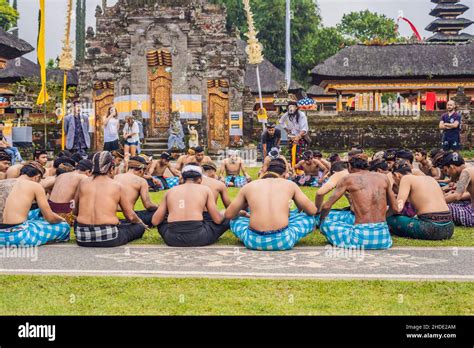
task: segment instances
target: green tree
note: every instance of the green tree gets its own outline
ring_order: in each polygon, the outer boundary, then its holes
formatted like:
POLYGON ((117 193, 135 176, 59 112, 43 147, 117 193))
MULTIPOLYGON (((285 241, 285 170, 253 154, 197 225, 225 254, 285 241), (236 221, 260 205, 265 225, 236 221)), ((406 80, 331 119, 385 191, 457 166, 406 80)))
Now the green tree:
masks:
POLYGON ((19 15, 17 11, 11 6, 7 0, 0 0, 0 27, 6 31, 10 29, 15 26, 19 17, 19 15))
MULTIPOLYGON (((252 0, 251 5, 254 16, 256 27, 259 32, 258 37, 264 48, 264 56, 283 71, 285 67, 285 18, 286 14, 285 10, 286 0, 252 0)), ((291 7, 293 14, 291 35, 293 60, 293 77, 302 83, 307 78, 308 64, 307 58, 308 54, 308 45, 317 33, 320 25, 321 19, 318 8, 314 0, 299 0, 291 2, 291 7)), ((212 0, 212 2, 226 5, 228 10, 227 25, 228 28, 237 27, 241 33, 242 37, 247 30, 246 17, 241 0, 212 0)))
POLYGON ((385 16, 365 10, 366 11, 352 12, 344 15, 340 23, 337 27, 340 32, 348 38, 359 42, 363 42, 375 40, 389 41, 397 41, 399 38, 396 28, 396 24, 394 20, 385 16))
POLYGON ((86 28, 85 30, 86 22, 86 0, 76 0, 76 61, 81 62, 83 61, 85 54, 85 40, 86 28))

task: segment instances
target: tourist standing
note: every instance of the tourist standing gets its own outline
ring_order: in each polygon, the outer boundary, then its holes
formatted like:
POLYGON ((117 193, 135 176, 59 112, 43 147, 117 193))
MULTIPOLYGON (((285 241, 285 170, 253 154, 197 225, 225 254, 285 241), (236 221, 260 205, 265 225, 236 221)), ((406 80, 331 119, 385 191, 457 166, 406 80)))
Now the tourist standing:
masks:
POLYGON ((263 159, 265 159, 272 148, 278 148, 280 147, 281 137, 281 130, 275 128, 275 124, 273 122, 269 122, 266 126, 266 129, 262 134, 261 138, 263 159))
POLYGON ((104 151, 108 151, 112 152, 120 149, 119 140, 119 125, 118 114, 115 106, 111 106, 108 111, 107 116, 104 117, 104 151))
POLYGON ((123 136, 125 141, 124 144, 124 150, 126 159, 128 154, 133 157, 136 156, 137 150, 139 143, 139 126, 132 116, 127 116, 125 120, 125 125, 123 131, 123 136))
POLYGON ((459 151, 461 147, 460 138, 462 117, 460 113, 456 111, 456 105, 454 101, 450 100, 447 104, 447 113, 443 114, 440 121, 439 128, 443 130, 442 143, 442 147, 444 151, 459 151))
POLYGON ((66 148, 71 151, 79 153, 84 156, 86 155, 87 151, 90 147, 89 122, 89 118, 86 113, 82 112, 80 103, 76 100, 73 104, 73 113, 65 116, 64 123, 64 130, 66 137, 66 148))
POLYGON ((298 109, 298 106, 296 102, 290 102, 288 108, 288 112, 286 113, 280 118, 279 123, 285 130, 288 134, 291 157, 292 161, 291 160, 292 167, 302 160, 303 155, 311 141, 311 140, 308 134, 309 129, 306 115, 298 109))
POLYGON ((11 164, 13 165, 18 162, 19 164, 23 161, 22 157, 18 149, 17 148, 10 145, 7 140, 4 136, 3 132, 4 128, 5 125, 3 121, 0 121, 0 149, 11 156, 11 164))

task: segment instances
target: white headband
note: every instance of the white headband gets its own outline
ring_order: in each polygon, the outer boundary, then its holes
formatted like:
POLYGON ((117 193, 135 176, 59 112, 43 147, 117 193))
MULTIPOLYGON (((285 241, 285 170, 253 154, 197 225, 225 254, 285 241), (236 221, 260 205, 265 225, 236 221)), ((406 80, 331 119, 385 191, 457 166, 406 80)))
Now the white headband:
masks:
POLYGON ((182 173, 189 172, 196 172, 202 175, 202 168, 199 166, 192 165, 188 165, 183 168, 182 173))

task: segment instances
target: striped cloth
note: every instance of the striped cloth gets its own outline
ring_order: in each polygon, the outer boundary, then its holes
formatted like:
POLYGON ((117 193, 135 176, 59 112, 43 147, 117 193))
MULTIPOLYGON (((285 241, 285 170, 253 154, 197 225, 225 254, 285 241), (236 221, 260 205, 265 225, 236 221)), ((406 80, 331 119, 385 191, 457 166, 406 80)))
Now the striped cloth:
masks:
POLYGON ((42 218, 40 209, 29 211, 28 219, 22 224, 10 228, 0 229, 0 246, 19 246, 30 247, 43 245, 49 242, 65 242, 69 240, 70 236, 70 227, 65 221, 57 224, 51 224, 42 218))
POLYGON ((248 183, 247 178, 244 176, 227 176, 225 179, 225 183, 227 187, 235 187, 240 188, 244 186, 248 183), (234 185, 232 186, 231 184, 233 181, 234 185))
POLYGON ((231 221, 230 228, 234 235, 241 240, 248 249, 256 250, 275 251, 288 250, 292 249, 297 242, 312 232, 315 227, 315 220, 314 216, 309 216, 304 213, 291 212, 289 219, 289 226, 283 230, 277 233, 267 235, 263 235, 255 232, 249 228, 250 219, 245 217, 240 217, 231 221))
POLYGON ((332 210, 324 221, 320 228, 321 232, 327 239, 329 243, 335 246, 343 248, 383 249, 389 249, 392 245, 392 241, 387 222, 362 224, 355 224, 355 215, 350 211, 344 210, 342 211, 332 210))
POLYGON ((448 206, 452 215, 455 225, 458 225, 468 227, 474 227, 474 209, 472 208, 471 201, 462 201, 460 202, 448 204, 448 206))

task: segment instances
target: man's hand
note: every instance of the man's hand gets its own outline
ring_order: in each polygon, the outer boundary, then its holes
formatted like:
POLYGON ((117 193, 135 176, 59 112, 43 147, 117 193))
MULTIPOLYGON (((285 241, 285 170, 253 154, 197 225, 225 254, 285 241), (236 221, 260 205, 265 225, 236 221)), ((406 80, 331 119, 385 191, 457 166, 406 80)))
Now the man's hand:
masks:
POLYGON ((250 214, 246 211, 245 210, 241 210, 239 214, 241 217, 245 217, 250 218, 250 214))

